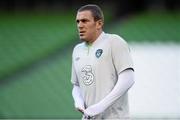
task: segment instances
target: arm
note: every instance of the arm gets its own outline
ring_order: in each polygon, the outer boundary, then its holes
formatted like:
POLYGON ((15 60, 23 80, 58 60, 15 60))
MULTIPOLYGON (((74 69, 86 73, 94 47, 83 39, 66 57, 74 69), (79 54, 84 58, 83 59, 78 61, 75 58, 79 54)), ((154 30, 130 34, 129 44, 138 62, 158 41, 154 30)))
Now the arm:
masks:
POLYGON ((80 87, 76 85, 73 85, 72 95, 75 103, 75 108, 81 112, 83 113, 84 109, 84 101, 81 94, 80 87))
POLYGON ((84 111, 85 115, 94 116, 103 112, 104 111, 110 106, 119 98, 125 93, 127 92, 130 87, 134 84, 134 75, 132 70, 130 69, 128 69, 123 71, 119 74, 118 79, 118 80, 116 84, 112 90, 106 97, 96 104, 93 105, 89 107, 84 111))
POLYGON ((76 46, 73 51, 72 58, 72 63, 71 78, 71 83, 73 84, 72 95, 72 96, 74 100, 74 105, 76 109, 82 113, 83 113, 84 109, 85 109, 84 106, 84 102, 81 91, 79 84, 78 77, 77 76, 75 67, 74 62, 75 59, 73 58, 75 58, 76 46))

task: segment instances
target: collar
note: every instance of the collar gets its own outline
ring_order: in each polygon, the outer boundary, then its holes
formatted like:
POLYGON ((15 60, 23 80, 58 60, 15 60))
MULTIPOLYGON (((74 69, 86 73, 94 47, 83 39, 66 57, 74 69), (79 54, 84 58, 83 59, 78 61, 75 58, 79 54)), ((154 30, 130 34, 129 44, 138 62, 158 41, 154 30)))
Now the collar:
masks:
POLYGON ((86 43, 87 46, 89 47, 93 47, 100 43, 103 39, 105 35, 104 31, 102 31, 102 32, 98 37, 93 43, 89 44, 86 43))

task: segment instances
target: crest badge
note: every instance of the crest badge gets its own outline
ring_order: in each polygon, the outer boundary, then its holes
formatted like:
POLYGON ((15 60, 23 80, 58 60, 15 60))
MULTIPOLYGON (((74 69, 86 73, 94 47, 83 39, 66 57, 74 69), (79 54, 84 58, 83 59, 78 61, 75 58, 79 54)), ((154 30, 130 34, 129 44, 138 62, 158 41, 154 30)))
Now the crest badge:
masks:
POLYGON ((102 55, 103 51, 102 49, 98 49, 95 54, 98 59, 101 55, 102 55))

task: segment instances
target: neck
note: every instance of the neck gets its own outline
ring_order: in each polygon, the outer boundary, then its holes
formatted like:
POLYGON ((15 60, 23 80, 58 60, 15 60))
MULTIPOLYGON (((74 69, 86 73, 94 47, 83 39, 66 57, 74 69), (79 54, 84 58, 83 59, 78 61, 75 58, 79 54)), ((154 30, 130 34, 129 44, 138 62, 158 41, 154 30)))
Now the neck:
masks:
POLYGON ((99 37, 102 32, 102 30, 99 30, 96 34, 94 38, 95 39, 91 39, 93 40, 87 42, 87 44, 91 44, 95 41, 96 41, 98 37, 99 37))

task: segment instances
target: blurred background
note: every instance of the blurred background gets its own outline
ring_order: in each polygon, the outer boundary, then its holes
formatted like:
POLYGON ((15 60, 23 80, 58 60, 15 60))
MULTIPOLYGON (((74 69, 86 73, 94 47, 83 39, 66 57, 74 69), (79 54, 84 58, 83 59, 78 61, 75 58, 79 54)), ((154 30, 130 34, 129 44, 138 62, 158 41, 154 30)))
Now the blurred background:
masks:
POLYGON ((75 0, 1 0, 0 3, 0 119, 62 119, 80 119, 81 115, 74 109, 73 100, 71 94, 72 85, 70 81, 71 69, 71 56, 74 45, 80 42, 78 38, 75 19, 77 10, 80 6, 91 3, 99 5, 105 13, 105 24, 104 31, 110 33, 114 33, 119 35, 125 39, 129 44, 134 63, 135 73, 135 84, 129 91, 130 112, 133 119, 180 119, 180 0, 128 0, 110 1, 106 0, 102 1, 94 0, 89 1, 75 0))

